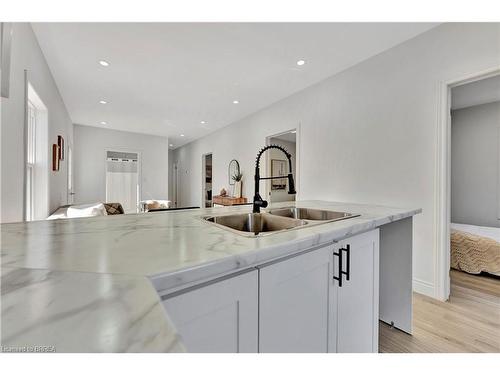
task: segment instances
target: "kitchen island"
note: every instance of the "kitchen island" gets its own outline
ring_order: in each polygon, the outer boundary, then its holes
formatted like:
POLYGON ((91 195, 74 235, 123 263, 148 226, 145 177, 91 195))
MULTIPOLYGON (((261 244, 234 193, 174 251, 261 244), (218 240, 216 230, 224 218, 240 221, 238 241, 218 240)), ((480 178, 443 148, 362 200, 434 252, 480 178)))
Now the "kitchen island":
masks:
MULTIPOLYGON (((279 329, 273 322, 295 319, 305 334, 312 331, 324 334, 326 342, 318 346, 318 338, 311 335, 311 344, 300 351, 359 351, 346 341, 344 350, 339 339, 341 328, 350 326, 333 319, 350 311, 332 311, 333 299, 338 306, 344 289, 338 288, 339 276, 347 287, 350 281, 338 273, 350 270, 338 258, 347 245, 351 245, 353 268, 352 284, 356 285, 353 266, 363 263, 363 256, 356 258, 355 242, 350 244, 348 240, 357 237, 373 244, 371 278, 360 286, 369 285, 372 292, 367 305, 383 320, 411 333, 411 300, 412 216, 419 213, 420 209, 401 209, 378 206, 317 201, 300 201, 295 206, 357 213, 358 217, 256 237, 244 237, 210 224, 202 216, 249 212, 250 207, 232 207, 23 223, 1 224, 2 295, 1 316, 2 331, 1 344, 4 349, 39 346, 51 347, 58 352, 127 352, 228 351, 294 351, 293 340, 278 339, 271 331, 262 331, 265 325, 279 329), (273 306, 276 296, 271 293, 282 281, 273 282, 273 277, 303 268, 313 269, 324 267, 325 277, 310 273, 299 286, 325 279, 325 295, 311 299, 314 292, 304 294, 308 296, 300 305, 327 304, 329 310, 305 311, 325 319, 320 325, 305 327, 293 316, 279 316, 273 306), (221 314, 205 314, 199 307, 214 303, 206 308, 221 314), (230 299, 215 304, 222 296, 230 299), (270 289, 261 289, 268 282, 270 289), (220 306, 234 306, 226 310, 220 306)), ((377 329, 375 322, 369 328, 373 340, 366 351, 376 351, 377 329)), ((286 298, 288 290, 300 291, 291 283, 289 289, 276 289, 280 297, 286 298)), ((271 207, 291 206, 289 201, 271 207)), ((346 302, 348 309, 357 306, 346 302)))

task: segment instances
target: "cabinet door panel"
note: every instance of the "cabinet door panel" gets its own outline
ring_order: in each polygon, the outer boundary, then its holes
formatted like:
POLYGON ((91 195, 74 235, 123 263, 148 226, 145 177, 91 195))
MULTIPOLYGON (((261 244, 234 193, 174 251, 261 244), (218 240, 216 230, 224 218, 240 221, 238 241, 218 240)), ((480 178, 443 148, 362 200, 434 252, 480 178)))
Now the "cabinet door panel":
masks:
POLYGON ((328 336, 328 303, 331 283, 330 279, 331 259, 330 254, 333 247, 315 250, 265 267, 260 269, 259 332, 259 352, 326 352, 328 336))
POLYGON ((184 293, 171 298, 167 298, 163 303, 168 315, 176 327, 188 352, 221 352, 225 353, 244 352, 257 352, 258 338, 258 271, 255 270, 184 293))
MULTIPOLYGON (((378 346, 378 239, 378 229, 344 240, 339 245, 339 249, 350 244, 350 279, 347 281, 344 274, 342 287, 337 286, 337 352, 378 352, 378 346)), ((347 271, 347 260, 344 252, 342 269, 347 271)), ((338 271, 337 265, 338 259, 335 259, 335 275, 338 271)))

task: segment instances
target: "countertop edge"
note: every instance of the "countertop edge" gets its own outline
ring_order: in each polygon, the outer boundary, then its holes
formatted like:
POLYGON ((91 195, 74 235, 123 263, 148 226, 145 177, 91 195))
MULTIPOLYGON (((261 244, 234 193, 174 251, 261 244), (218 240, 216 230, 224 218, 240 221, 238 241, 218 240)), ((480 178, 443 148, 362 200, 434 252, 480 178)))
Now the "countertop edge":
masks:
POLYGON ((147 276, 151 281, 153 286, 160 295, 171 293, 194 285, 249 268, 255 267, 264 263, 299 253, 308 249, 329 244, 350 236, 362 233, 390 223, 412 217, 423 211, 419 209, 410 209, 394 215, 385 216, 367 223, 358 223, 345 228, 326 230, 296 241, 288 241, 262 249, 250 251, 243 254, 231 255, 223 258, 170 272, 165 272, 147 276))

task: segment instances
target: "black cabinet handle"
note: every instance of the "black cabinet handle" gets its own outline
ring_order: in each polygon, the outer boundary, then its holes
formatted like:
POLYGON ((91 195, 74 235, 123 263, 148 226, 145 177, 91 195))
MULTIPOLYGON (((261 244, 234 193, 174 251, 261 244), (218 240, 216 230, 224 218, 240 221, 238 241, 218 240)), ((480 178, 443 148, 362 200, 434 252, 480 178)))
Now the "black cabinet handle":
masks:
POLYGON ((343 279, 342 275, 346 275, 346 281, 350 281, 350 246, 348 243, 345 248, 340 248, 338 252, 333 254, 338 257, 338 276, 333 276, 333 279, 338 281, 339 288, 340 286, 341 288, 343 283, 343 279), (346 253, 346 271, 343 270, 343 254, 344 250, 346 253))
POLYGON ((346 271, 342 271, 342 274, 346 275, 346 280, 349 281, 350 279, 350 245, 348 244, 347 243, 346 247, 339 250, 340 252, 345 251, 346 253, 346 266, 347 270, 346 271))
POLYGON ((334 275, 333 278, 333 279, 338 281, 339 287, 342 287, 342 278, 343 270, 342 272, 343 255, 342 257, 343 252, 342 249, 338 249, 340 250, 336 253, 334 251, 333 255, 338 257, 338 277, 334 275))

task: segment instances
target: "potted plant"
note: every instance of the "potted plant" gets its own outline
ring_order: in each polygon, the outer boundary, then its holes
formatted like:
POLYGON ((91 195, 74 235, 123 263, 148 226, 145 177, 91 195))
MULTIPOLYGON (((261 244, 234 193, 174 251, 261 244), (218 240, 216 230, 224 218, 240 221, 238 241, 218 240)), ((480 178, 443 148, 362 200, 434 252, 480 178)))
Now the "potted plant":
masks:
POLYGON ((234 194, 233 192, 234 197, 239 198, 241 198, 242 194, 242 176, 243 176, 241 172, 236 172, 232 177, 232 178, 235 182, 234 187, 234 194))

